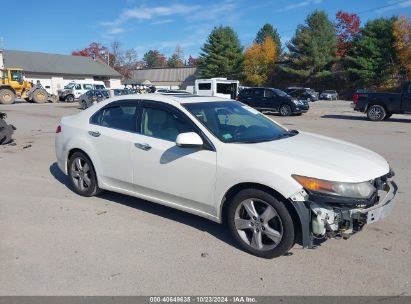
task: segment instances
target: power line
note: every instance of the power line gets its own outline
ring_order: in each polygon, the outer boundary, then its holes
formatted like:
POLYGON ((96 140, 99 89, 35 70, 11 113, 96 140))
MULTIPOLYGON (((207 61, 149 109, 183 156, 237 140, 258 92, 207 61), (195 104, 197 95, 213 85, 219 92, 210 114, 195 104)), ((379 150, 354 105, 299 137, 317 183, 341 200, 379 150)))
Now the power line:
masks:
POLYGON ((394 2, 390 4, 389 4, 379 7, 363 11, 357 13, 358 15, 372 12, 380 10, 386 8, 394 6, 398 4, 403 4, 401 3, 409 2, 409 0, 401 0, 399 1, 394 2))

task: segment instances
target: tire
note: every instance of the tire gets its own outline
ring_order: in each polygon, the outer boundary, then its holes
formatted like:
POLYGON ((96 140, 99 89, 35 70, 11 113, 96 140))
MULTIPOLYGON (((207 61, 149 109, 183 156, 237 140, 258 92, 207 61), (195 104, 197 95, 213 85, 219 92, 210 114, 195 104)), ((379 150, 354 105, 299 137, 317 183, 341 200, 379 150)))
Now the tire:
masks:
POLYGON ((15 101, 16 96, 12 90, 8 89, 1 89, 0 92, 0 104, 13 104, 15 101))
POLYGON ((391 118, 392 114, 386 114, 386 117, 385 115, 384 120, 389 120, 387 119, 391 118))
POLYGON ((282 104, 279 109, 279 114, 282 116, 287 116, 291 115, 292 111, 290 105, 286 104, 282 104))
POLYGON ((74 96, 73 95, 69 95, 65 97, 65 101, 68 102, 74 102, 74 96))
POLYGON ((384 119, 386 115, 386 111, 383 106, 377 105, 371 105, 367 110, 367 116, 369 120, 374 121, 380 121, 384 119))
POLYGON ((84 110, 88 108, 87 102, 83 100, 81 102, 81 106, 82 110, 84 110))
POLYGON ((47 102, 48 97, 48 93, 43 89, 40 88, 36 89, 35 89, 32 94, 32 100, 36 103, 43 103, 47 102))
POLYGON ((97 178, 95 172, 94 167, 90 159, 84 153, 80 152, 75 152, 70 158, 68 164, 68 172, 70 184, 75 192, 81 196, 90 197, 99 194, 101 191, 98 186, 97 178))
POLYGON ((237 193, 231 201, 227 213, 227 223, 231 234, 241 248, 247 252, 256 256, 269 259, 281 256, 288 252, 294 244, 295 237, 295 233, 293 221, 285 205, 280 201, 267 192, 257 189, 245 189, 237 193))

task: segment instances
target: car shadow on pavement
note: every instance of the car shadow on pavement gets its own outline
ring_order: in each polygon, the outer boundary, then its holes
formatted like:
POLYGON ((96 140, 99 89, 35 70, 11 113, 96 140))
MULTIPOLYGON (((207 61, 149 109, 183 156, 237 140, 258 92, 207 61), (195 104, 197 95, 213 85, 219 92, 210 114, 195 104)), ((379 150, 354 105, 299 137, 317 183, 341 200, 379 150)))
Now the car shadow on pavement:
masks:
MULTIPOLYGON (((329 114, 321 116, 321 118, 332 119, 352 120, 365 121, 369 121, 366 116, 358 116, 346 115, 332 114, 329 114)), ((411 119, 405 119, 392 117, 386 120, 383 120, 383 122, 394 122, 407 123, 411 123, 411 119)))
MULTIPOLYGON (((165 206, 130 196, 108 191, 104 191, 102 194, 98 195, 99 198, 140 210, 141 211, 156 215, 182 224, 190 226, 201 231, 206 232, 218 239, 240 250, 241 250, 233 240, 226 226, 214 222, 210 220, 165 206)), ((53 163, 49 168, 50 172, 56 180, 65 185, 68 189, 72 190, 69 184, 68 178, 58 167, 57 163, 53 163)))

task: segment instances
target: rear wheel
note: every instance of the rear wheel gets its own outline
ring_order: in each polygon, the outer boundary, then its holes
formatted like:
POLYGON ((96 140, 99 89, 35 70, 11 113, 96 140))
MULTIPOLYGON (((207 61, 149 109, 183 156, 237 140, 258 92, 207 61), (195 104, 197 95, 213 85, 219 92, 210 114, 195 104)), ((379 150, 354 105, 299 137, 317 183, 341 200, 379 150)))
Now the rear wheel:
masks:
POLYGON ((13 104, 15 101, 16 96, 15 95, 13 91, 9 89, 1 89, 0 92, 0 103, 3 104, 13 104))
POLYGON ((230 232, 241 248, 254 255, 265 258, 273 258, 286 254, 293 245, 295 236, 293 221, 285 205, 267 192, 257 189, 244 189, 237 194, 233 199, 230 204, 227 215, 227 221, 230 232))
POLYGON ((383 106, 377 105, 371 105, 367 110, 367 116, 369 120, 374 121, 380 121, 384 119, 386 115, 386 111, 383 106))
POLYGON ((75 152, 70 158, 68 164, 68 170, 70 183, 76 193, 82 196, 90 197, 95 195, 101 192, 98 186, 96 175, 93 165, 91 161, 84 153, 80 152, 75 152))
POLYGON ((290 105, 286 104, 282 104, 279 109, 279 112, 281 116, 287 116, 291 115, 292 111, 290 105))
POLYGON ((67 97, 66 95, 65 101, 68 102, 74 102, 74 96, 72 95, 68 95, 67 97))
POLYGON ((43 89, 38 88, 40 89, 35 89, 33 93, 32 94, 32 100, 36 103, 45 103, 47 101, 48 93, 43 89))

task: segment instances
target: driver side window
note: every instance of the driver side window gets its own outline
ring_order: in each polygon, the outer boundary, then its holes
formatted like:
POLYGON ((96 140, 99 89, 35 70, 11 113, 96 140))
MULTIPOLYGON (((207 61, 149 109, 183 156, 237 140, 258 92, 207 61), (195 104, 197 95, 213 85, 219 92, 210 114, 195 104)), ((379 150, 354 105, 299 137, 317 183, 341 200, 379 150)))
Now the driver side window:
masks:
POLYGON ((143 109, 142 122, 142 134, 148 136, 170 141, 175 141, 179 133, 195 132, 192 126, 183 119, 180 118, 177 114, 170 112, 165 109, 152 107, 146 107, 143 109))

